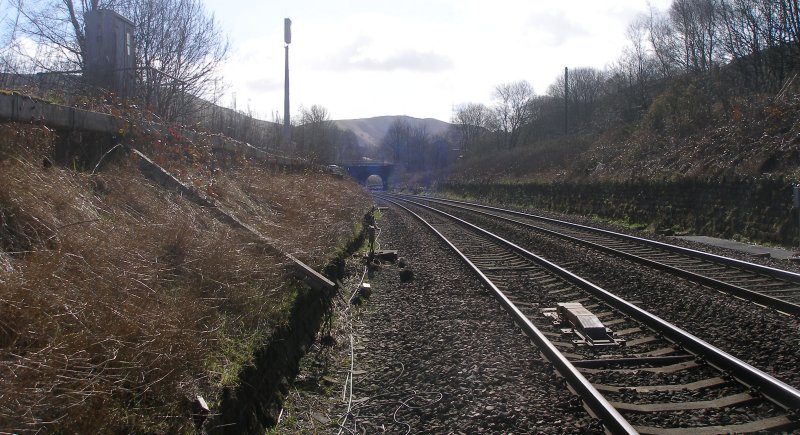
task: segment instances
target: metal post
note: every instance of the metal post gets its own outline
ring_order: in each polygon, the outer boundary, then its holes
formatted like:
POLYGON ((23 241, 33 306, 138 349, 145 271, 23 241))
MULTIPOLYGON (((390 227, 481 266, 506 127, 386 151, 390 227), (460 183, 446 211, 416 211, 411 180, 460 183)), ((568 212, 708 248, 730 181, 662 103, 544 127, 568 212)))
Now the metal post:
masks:
POLYGON ((284 114, 283 137, 284 141, 288 146, 289 140, 290 112, 289 91, 289 47, 287 44, 285 47, 285 89, 284 114))
POLYGON ((800 185, 795 185, 792 190, 793 192, 793 212, 797 215, 798 221, 798 231, 800 235, 800 185))
POLYGON ((568 132, 568 92, 569 88, 568 83, 568 67, 564 67, 564 120, 565 118, 564 125, 564 130, 565 136, 568 132))
POLYGON ((291 42, 291 20, 285 17, 284 24, 285 59, 285 90, 284 113, 284 118, 283 135, 284 145, 288 147, 290 140, 290 117, 289 82, 289 45, 291 42))

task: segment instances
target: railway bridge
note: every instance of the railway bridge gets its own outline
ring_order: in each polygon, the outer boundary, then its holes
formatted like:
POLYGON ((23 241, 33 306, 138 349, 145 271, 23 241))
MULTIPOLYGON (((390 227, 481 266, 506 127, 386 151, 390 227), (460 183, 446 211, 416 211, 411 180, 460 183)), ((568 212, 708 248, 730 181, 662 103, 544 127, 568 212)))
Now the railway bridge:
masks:
POLYGON ((378 162, 352 162, 350 163, 342 163, 341 165, 347 172, 351 176, 361 183, 366 185, 368 178, 373 175, 380 176, 384 190, 388 190, 389 181, 388 181, 394 167, 394 163, 378 162))

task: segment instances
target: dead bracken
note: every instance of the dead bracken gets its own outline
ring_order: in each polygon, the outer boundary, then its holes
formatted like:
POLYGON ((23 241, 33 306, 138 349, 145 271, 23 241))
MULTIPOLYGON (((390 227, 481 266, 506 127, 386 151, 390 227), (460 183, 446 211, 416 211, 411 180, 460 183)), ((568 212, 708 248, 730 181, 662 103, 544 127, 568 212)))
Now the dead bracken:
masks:
MULTIPOLYGON (((194 401, 201 395, 213 414, 222 387, 236 384, 239 370, 252 362, 253 352, 287 316, 297 290, 285 279, 284 259, 245 232, 216 219, 213 214, 180 195, 155 184, 141 174, 129 155, 116 152, 97 174, 62 166, 40 164, 52 151, 55 134, 37 125, 3 124, 0 130, 0 295, 0 430, 15 432, 46 430, 77 433, 104 432, 183 432, 192 430, 194 401)), ((240 159, 225 169, 201 172, 208 176, 200 183, 215 199, 275 242, 278 248, 318 267, 348 242, 356 229, 353 224, 369 204, 365 191, 355 184, 312 169, 288 173, 240 159)), ((181 151, 205 152, 183 142, 181 151)), ((181 171, 188 177, 199 168, 190 165, 181 171)), ((187 162, 172 158, 174 169, 187 162)))

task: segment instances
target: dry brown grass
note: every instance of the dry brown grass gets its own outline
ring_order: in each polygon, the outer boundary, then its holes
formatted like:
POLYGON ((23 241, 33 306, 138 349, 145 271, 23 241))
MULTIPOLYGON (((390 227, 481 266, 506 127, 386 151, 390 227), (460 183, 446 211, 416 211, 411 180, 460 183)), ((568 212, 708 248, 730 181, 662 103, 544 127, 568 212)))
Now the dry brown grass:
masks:
MULTIPOLYGON (((234 383, 239 369, 250 362, 252 352, 285 317, 294 293, 284 280, 283 258, 253 239, 252 235, 215 220, 211 214, 180 196, 148 182, 124 157, 96 176, 57 167, 42 169, 40 155, 52 138, 36 127, 16 127, 36 143, 0 146, 0 350, 0 432, 34 432, 42 429, 60 432, 191 432, 189 403, 197 393, 213 403, 221 386, 234 383)), ((218 198, 239 216, 279 242, 279 246, 318 263, 353 233, 353 225, 367 205, 367 196, 358 186, 322 174, 282 175, 247 164, 229 173, 218 173, 218 198)), ((7 124, 0 133, 10 134, 7 124)))
POLYGON ((352 218, 364 213, 368 199, 363 188, 356 183, 346 182, 333 175, 307 171, 300 173, 286 173, 253 165, 247 165, 236 170, 225 172, 218 177, 215 184, 217 199, 237 216, 275 241, 276 245, 284 252, 290 253, 316 267, 322 266, 321 261, 329 257, 354 235, 354 224, 360 221, 352 218))
POLYGON ((732 177, 759 177, 765 174, 789 177, 800 180, 797 158, 800 153, 800 90, 791 89, 780 97, 752 94, 742 97, 715 98, 692 86, 677 84, 668 89, 649 107, 644 119, 637 123, 614 125, 601 133, 555 139, 544 143, 493 152, 487 152, 448 168, 451 173, 442 173, 441 178, 464 182, 510 183, 524 182, 575 182, 700 179, 732 177))

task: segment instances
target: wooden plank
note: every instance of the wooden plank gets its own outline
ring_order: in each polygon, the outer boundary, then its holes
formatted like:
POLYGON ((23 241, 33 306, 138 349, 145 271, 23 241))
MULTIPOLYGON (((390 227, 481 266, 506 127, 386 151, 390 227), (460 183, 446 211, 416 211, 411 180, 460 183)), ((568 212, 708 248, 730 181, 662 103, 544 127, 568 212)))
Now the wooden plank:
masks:
POLYGON ((682 390, 698 390, 723 385, 727 383, 723 378, 715 377, 686 384, 664 385, 639 386, 635 387, 624 387, 601 384, 592 384, 598 391, 619 392, 622 390, 633 390, 640 393, 661 392, 678 392, 682 390))
POLYGON ((772 433, 799 427, 798 424, 785 416, 778 416, 736 425, 725 425, 698 427, 662 428, 642 426, 634 426, 640 434, 674 435, 708 435, 732 433, 745 433, 768 432, 772 433))
POLYGON ((745 404, 758 399, 748 393, 741 393, 713 400, 689 402, 668 403, 635 404, 619 402, 610 402, 617 410, 621 411, 645 413, 652 412, 668 412, 694 410, 713 408, 720 408, 745 404))

